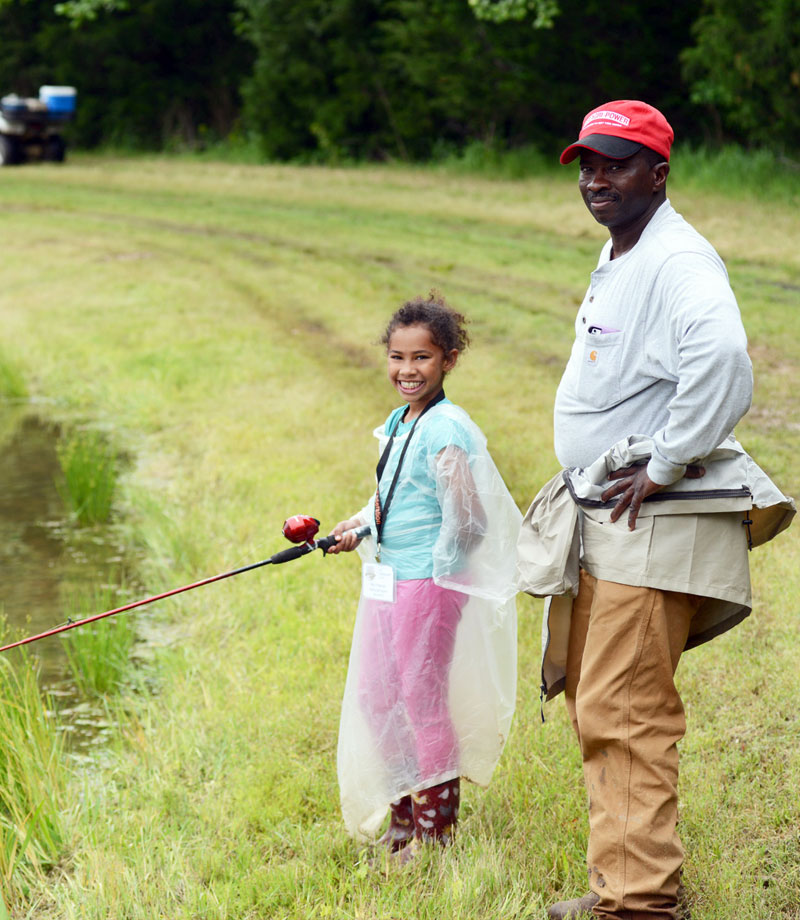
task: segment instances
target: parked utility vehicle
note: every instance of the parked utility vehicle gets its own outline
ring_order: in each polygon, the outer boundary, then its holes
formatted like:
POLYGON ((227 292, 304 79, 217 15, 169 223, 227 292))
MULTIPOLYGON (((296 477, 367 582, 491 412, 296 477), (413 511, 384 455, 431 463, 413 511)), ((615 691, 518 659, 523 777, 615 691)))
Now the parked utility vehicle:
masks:
POLYGON ((76 90, 72 86, 40 86, 39 97, 21 97, 15 94, 3 96, 0 100, 0 166, 21 163, 31 159, 41 159, 57 162, 65 160, 66 145, 62 132, 65 125, 75 114, 76 90))

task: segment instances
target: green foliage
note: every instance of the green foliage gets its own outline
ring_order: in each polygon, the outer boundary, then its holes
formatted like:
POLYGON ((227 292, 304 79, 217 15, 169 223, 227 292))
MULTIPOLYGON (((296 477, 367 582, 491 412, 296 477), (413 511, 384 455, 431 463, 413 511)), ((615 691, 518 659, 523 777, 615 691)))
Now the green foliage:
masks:
POLYGON ((129 9, 129 3, 125 0, 65 0, 65 2, 56 3, 54 8, 57 13, 70 19, 76 27, 82 23, 96 20, 101 13, 129 9))
POLYGON ((60 438, 57 448, 57 455, 64 478, 60 490, 65 501, 81 524, 92 524, 105 522, 109 519, 112 509, 117 479, 117 459, 115 453, 105 437, 100 432, 90 429, 76 429, 60 438))
MULTIPOLYGON (((78 689, 86 696, 102 696, 113 692, 121 686, 130 670, 130 655, 135 639, 134 623, 130 614, 122 614, 67 631, 62 636, 71 673, 78 689)), ((123 605, 117 591, 107 586, 95 585, 76 590, 65 599, 65 612, 73 621, 123 605)))
POLYGON ((256 58, 253 73, 245 84, 245 120, 261 138, 264 152, 270 158, 316 159, 331 162, 368 158, 416 160, 430 157, 442 144, 459 147, 476 140, 502 147, 531 145, 550 149, 573 140, 584 113, 604 99, 643 96, 668 111, 677 128, 690 121, 674 49, 685 46, 696 7, 690 0, 674 3, 667 12, 653 1, 622 0, 611 7, 598 1, 561 0, 561 13, 548 29, 521 28, 517 21, 486 21, 476 18, 466 0, 303 0, 239 0, 241 34, 255 46, 256 58), (597 21, 603 21, 603 42, 597 38, 597 21), (657 14, 658 30, 651 26, 657 14))
POLYGON ((680 139, 698 143, 736 142, 790 152, 800 139, 800 14, 796 0, 766 0, 753 6, 741 0, 679 0, 666 6, 653 0, 623 0, 611 5, 594 0, 171 0, 0 0, 1 91, 35 96, 41 83, 72 84, 78 88, 77 113, 65 130, 71 144, 109 149, 182 151, 212 148, 230 136, 263 158, 333 163, 367 159, 426 160, 442 145, 459 147, 477 141, 507 148, 534 145, 543 150, 571 140, 585 112, 606 99, 637 97, 655 104, 667 114, 680 139), (103 68, 85 64, 102 59, 103 68))
POLYGON ((7 654, 0 658, 0 891, 14 898, 26 891, 31 882, 55 864, 61 855, 64 843, 62 809, 65 777, 61 763, 62 745, 39 689, 36 668, 26 656, 16 657, 12 663, 7 654))
POLYGON ((555 16, 559 13, 559 4, 554 0, 467 0, 477 18, 497 22, 509 20, 522 20, 533 12, 535 16, 533 23, 533 28, 548 28, 552 26, 555 16))
POLYGON ((143 0, 130 4, 93 0, 57 5, 50 0, 11 0, 0 8, 0 32, 3 36, 3 54, 0 58, 0 83, 2 91, 37 96, 40 84, 73 84, 78 90, 75 120, 64 129, 73 143, 84 146, 111 144, 132 149, 154 149, 170 145, 193 148, 227 135, 234 128, 240 111, 239 85, 251 68, 250 46, 238 39, 233 28, 233 0, 143 0), (86 66, 93 61, 103 61, 102 67, 86 66))
POLYGON ((686 76, 692 87, 692 100, 707 106, 717 118, 710 126, 711 133, 719 135, 726 127, 740 139, 750 144, 764 145, 796 154, 800 138, 800 6, 796 0, 764 0, 755 4, 741 0, 705 0, 699 17, 693 27, 695 45, 683 51, 682 56, 686 76))
POLYGON ((239 0, 240 32, 256 49, 255 67, 244 88, 246 122, 258 133, 264 153, 271 158, 288 158, 319 150, 331 161, 357 152, 368 152, 364 145, 380 146, 385 143, 375 100, 380 91, 380 76, 377 72, 377 29, 379 0, 306 0, 301 5, 287 0, 239 0))

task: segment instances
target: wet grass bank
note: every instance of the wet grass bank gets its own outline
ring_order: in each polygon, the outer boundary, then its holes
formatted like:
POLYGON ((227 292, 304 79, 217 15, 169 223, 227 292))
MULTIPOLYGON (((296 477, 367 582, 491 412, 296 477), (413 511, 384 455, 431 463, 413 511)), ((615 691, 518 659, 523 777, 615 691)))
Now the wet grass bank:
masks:
MULTIPOLYGON (((28 389, 20 387, 0 404, 0 543, 2 547, 0 646, 18 642, 100 611, 121 593, 119 533, 107 527, 112 513, 117 462, 106 439, 93 430, 44 422, 24 397, 28 389)), ((12 902, 23 901, 61 865, 68 851, 67 786, 78 763, 88 761, 110 733, 108 712, 116 694, 132 684, 135 629, 133 617, 110 623, 102 623, 7 650, 0 654, 0 877, 5 898, 12 902)), ((23 377, 15 367, 12 376, 23 377)))

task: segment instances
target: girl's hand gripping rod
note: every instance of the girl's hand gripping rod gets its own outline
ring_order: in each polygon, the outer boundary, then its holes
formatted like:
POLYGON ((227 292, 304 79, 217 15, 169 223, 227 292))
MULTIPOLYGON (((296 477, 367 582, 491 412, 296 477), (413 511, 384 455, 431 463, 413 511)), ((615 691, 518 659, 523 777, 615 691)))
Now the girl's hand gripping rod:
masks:
MULTIPOLYGON (((261 567, 271 564, 282 564, 321 548, 324 555, 337 542, 334 534, 314 541, 319 528, 319 521, 307 515, 296 515, 284 521, 283 534, 289 541, 298 545, 279 552, 265 560, 230 571, 98 614, 75 621, 69 621, 65 624, 45 632, 16 641, 0 648, 2 652, 123 612, 190 590, 261 567)), ((368 535, 371 528, 367 525, 355 530, 356 536, 360 539, 368 535)))
MULTIPOLYGON (((336 537, 332 534, 319 540, 312 540, 319 528, 319 521, 312 517, 305 515, 296 515, 284 521, 283 530, 284 535, 290 542, 302 545, 288 549, 274 555, 267 561, 258 565, 266 564, 270 562, 274 564, 282 563, 306 554, 316 549, 321 549, 324 556, 337 542, 336 537)), ((370 533, 370 525, 365 525, 352 531, 359 540, 370 533)))

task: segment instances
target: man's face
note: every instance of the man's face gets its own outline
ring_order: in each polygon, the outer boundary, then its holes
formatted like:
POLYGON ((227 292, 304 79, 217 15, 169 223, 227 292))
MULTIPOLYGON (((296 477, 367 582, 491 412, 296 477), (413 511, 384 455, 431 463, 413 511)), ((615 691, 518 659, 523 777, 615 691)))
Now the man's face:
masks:
POLYGON ((662 199, 655 196, 663 190, 668 168, 664 163, 654 167, 648 166, 647 155, 641 151, 626 159, 612 159, 586 149, 581 153, 580 160, 579 189, 588 208, 597 221, 611 230, 622 231, 633 226, 645 216, 647 221, 662 199))

